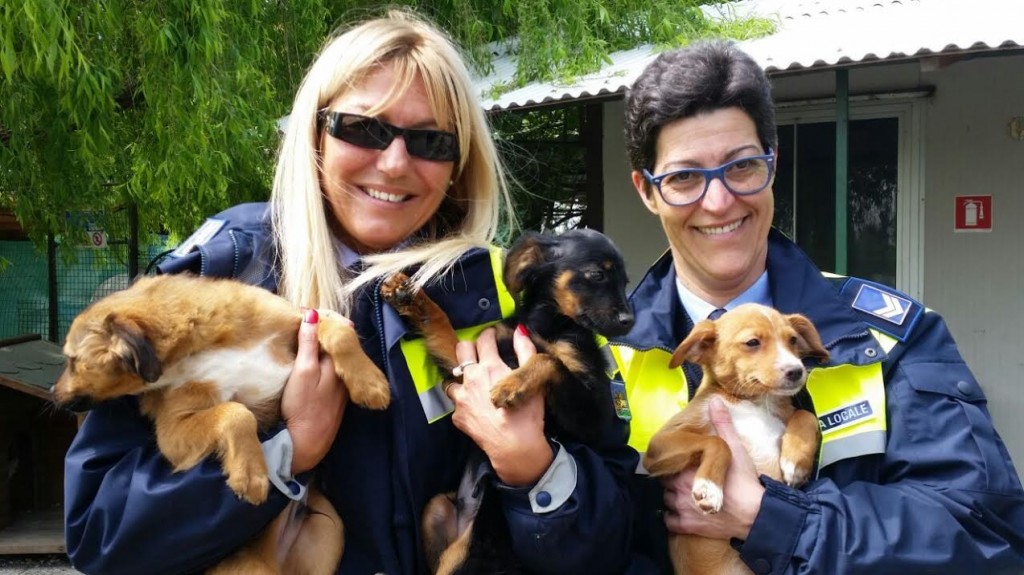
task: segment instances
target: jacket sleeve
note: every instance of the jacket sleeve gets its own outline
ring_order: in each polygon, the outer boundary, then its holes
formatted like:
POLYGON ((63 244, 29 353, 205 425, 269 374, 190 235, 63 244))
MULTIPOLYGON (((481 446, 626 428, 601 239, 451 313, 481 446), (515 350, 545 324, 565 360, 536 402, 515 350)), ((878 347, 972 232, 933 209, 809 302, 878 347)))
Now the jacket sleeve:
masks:
POLYGON ((267 503, 257 507, 238 499, 227 487, 218 462, 209 457, 191 470, 175 473, 155 447, 152 424, 139 413, 135 398, 124 398, 99 406, 86 417, 65 459, 65 531, 68 554, 75 568, 84 573, 187 573, 196 571, 227 555, 252 537, 286 506, 288 499, 272 486, 267 503))
POLYGON ((565 442, 562 446, 576 467, 576 488, 558 508, 546 513, 537 513, 531 505, 529 489, 502 489, 505 512, 517 557, 535 573, 586 573, 590 574, 621 573, 628 558, 632 519, 632 508, 628 494, 627 481, 635 470, 638 460, 638 454, 624 443, 625 431, 618 419, 607 431, 606 437, 592 448, 575 442, 565 442))
POLYGON ((929 312, 914 338, 892 352, 897 354, 886 379, 888 434, 885 454, 836 462, 837 469, 828 471, 833 479, 818 480, 801 492, 764 478, 766 493, 749 537, 741 546, 741 557, 755 573, 965 573, 1021 572, 1024 567, 1024 492, 1007 450, 994 429, 982 390, 960 356, 946 327, 936 314, 929 312))

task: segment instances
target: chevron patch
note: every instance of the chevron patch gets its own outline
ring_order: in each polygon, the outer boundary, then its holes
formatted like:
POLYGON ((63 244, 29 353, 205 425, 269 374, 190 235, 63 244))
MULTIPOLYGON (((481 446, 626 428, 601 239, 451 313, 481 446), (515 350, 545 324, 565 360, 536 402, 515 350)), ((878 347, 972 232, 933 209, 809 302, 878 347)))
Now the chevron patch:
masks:
POLYGON ((912 302, 908 299, 890 293, 870 284, 862 284, 852 304, 852 308, 901 326, 906 319, 912 307, 912 302))

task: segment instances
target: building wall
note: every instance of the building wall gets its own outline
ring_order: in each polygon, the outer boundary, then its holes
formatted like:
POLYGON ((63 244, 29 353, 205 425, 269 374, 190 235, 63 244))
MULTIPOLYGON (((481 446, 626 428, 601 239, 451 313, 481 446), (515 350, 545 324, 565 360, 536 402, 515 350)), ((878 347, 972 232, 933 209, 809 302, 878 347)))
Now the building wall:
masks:
MULTIPOLYGON (((1024 143, 1010 136, 1009 122, 1016 116, 1024 116, 1024 55, 874 66, 852 69, 849 75, 850 93, 901 91, 934 87, 934 95, 923 100, 924 128, 912 137, 924 138, 923 251, 923 303, 944 315, 961 351, 985 391, 997 428, 1008 446, 1020 474, 1024 466, 1024 347, 1024 143), (993 195, 993 231, 989 233, 953 233, 955 195, 993 195)), ((645 209, 632 186, 622 141, 623 102, 619 100, 605 104, 604 177, 606 187, 604 228, 624 251, 634 285, 648 265, 668 247, 656 218, 645 209)), ((772 78, 777 102, 834 96, 832 71, 772 78)))
POLYGON ((1019 474, 1024 470, 1024 330, 1024 140, 1011 139, 1008 125, 1012 117, 1024 115, 1024 57, 990 58, 957 63, 932 74, 937 89, 927 109, 925 149, 926 172, 924 302, 944 314, 960 348, 987 395, 999 431, 1009 446, 1019 474), (992 233, 954 233, 954 204, 956 195, 983 195, 992 194, 993 228, 992 233))
POLYGON ((616 243, 624 253, 631 286, 636 286, 645 271, 668 247, 659 219, 648 211, 640 199, 631 181, 630 170, 623 143, 622 129, 624 109, 622 100, 615 100, 604 104, 604 115, 605 137, 603 143, 604 153, 605 213, 604 230, 616 243))

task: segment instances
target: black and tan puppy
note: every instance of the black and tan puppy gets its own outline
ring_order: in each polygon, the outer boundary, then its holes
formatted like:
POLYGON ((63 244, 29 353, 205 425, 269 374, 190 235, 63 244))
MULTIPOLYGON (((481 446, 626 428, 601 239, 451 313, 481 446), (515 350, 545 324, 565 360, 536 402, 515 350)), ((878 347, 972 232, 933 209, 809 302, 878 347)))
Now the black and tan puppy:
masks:
MULTIPOLYGON (((671 367, 677 367, 685 361, 699 364, 703 372, 703 379, 692 401, 671 419, 652 437, 643 461, 645 469, 654 477, 665 477, 696 466, 692 495, 694 503, 705 513, 719 513, 724 501, 723 487, 732 455, 726 442, 716 435, 708 414, 708 405, 712 397, 721 397, 729 410, 735 427, 758 472, 793 486, 799 486, 808 479, 819 451, 820 429, 815 414, 794 408, 792 398, 804 388, 807 371, 801 359, 811 358, 826 362, 829 357, 813 324, 804 316, 797 314, 784 315, 770 307, 744 303, 715 320, 701 320, 673 353, 671 367)), ((729 541, 709 539, 691 535, 670 534, 669 548, 675 573, 679 575, 735 575, 751 573, 729 541)))
MULTIPOLYGON (((614 416, 608 360, 595 338, 598 334, 609 337, 629 332, 635 320, 625 294, 627 279, 622 255, 604 234, 583 228, 557 236, 529 233, 520 238, 506 255, 502 273, 509 292, 518 299, 516 314, 496 325, 499 352, 503 360, 515 369, 492 388, 491 399, 497 407, 514 408, 536 393, 545 395, 546 433, 553 437, 568 437, 588 443, 597 441, 614 416), (521 324, 527 329, 538 353, 520 367, 512 346, 513 332, 521 324)), ((484 489, 482 502, 466 493, 479 489, 477 468, 470 468, 458 497, 446 493, 433 498, 423 513, 423 536, 429 564, 435 573, 516 573, 524 571, 515 560, 497 496, 489 497, 484 489), (466 501, 476 501, 480 508, 463 509, 466 501)), ((400 273, 386 282, 381 294, 425 338, 427 349, 449 381, 455 377, 457 336, 444 312, 400 273)))
MULTIPOLYGON (((302 311, 287 301, 263 289, 235 281, 183 275, 144 277, 127 289, 105 297, 83 310, 72 323, 63 349, 68 365, 52 390, 56 405, 75 411, 86 411, 98 402, 128 395, 138 395, 141 411, 153 420, 159 449, 177 471, 189 469, 211 454, 219 457, 230 488, 242 499, 258 505, 267 499, 269 486, 268 472, 257 431, 268 428, 280 420, 280 398, 295 359, 302 311)), ((329 355, 353 402, 374 409, 383 409, 391 402, 387 379, 362 350, 354 329, 339 317, 323 314, 318 325, 319 346, 329 355)), ((325 497, 311 489, 308 504, 312 511, 293 550, 305 550, 306 557, 286 557, 284 572, 334 573, 344 543, 339 518, 325 497), (307 552, 310 544, 320 549, 315 553, 307 552)), ((282 572, 276 557, 276 531, 282 529, 285 519, 275 520, 262 538, 221 564, 216 572, 269 573, 282 572)))

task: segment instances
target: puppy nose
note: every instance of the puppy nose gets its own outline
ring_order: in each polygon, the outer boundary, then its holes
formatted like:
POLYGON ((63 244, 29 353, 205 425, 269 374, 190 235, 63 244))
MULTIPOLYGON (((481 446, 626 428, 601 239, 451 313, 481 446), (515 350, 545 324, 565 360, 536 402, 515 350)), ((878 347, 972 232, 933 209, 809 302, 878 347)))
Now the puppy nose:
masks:
POLYGON ((797 366, 789 368, 787 371, 786 369, 785 375, 786 379, 792 382, 799 382, 803 378, 804 374, 804 370, 803 366, 797 366))
POLYGON ((630 328, 633 326, 635 319, 634 314, 627 312, 623 312, 617 315, 617 319, 618 323, 624 328, 630 328))
POLYGON ((88 396, 74 396, 66 400, 59 403, 59 407, 77 413, 85 412, 91 410, 95 405, 94 400, 88 396))

